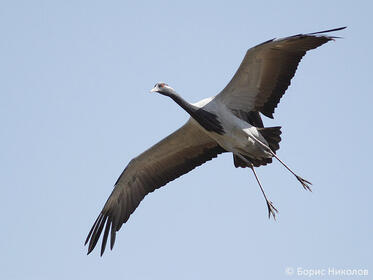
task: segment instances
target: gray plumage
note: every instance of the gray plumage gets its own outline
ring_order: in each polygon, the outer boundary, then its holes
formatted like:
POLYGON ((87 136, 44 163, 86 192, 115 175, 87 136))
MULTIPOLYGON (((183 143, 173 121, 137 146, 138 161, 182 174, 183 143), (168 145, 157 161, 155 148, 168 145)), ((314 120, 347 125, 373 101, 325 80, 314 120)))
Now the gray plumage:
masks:
POLYGON ((107 241, 110 235, 110 248, 113 248, 117 232, 135 210, 143 198, 148 194, 224 152, 232 152, 235 167, 248 167, 252 169, 267 202, 269 212, 274 218, 277 210, 267 198, 255 173, 254 166, 266 165, 271 162, 273 157, 277 158, 302 184, 305 189, 309 189, 309 182, 298 176, 277 157, 276 152, 279 148, 280 136, 281 132, 280 127, 264 128, 262 120, 259 113, 271 118, 281 98, 287 89, 301 59, 307 51, 316 48, 337 37, 326 36, 319 34, 345 29, 340 28, 307 34, 301 34, 277 40, 270 40, 248 50, 240 66, 230 82, 218 95, 193 104, 187 102, 165 83, 157 83, 152 91, 162 94, 171 98, 186 111, 191 117, 182 127, 138 156, 132 159, 118 179, 112 192, 88 234, 85 244, 89 243, 88 254, 95 248, 100 236, 104 231, 101 248, 101 255, 104 253, 107 241))

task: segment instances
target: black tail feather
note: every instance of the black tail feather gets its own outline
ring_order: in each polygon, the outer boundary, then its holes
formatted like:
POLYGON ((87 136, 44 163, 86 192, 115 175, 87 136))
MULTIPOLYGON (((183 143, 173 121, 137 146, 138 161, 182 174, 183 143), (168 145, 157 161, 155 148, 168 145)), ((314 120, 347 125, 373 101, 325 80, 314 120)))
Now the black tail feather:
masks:
POLYGON ((281 127, 279 126, 275 127, 259 128, 258 129, 258 130, 263 137, 265 138, 268 143, 269 146, 273 152, 275 152, 280 148, 279 144, 281 140, 281 138, 280 136, 282 132, 281 131, 281 127))
MULTIPOLYGON (((280 148, 279 144, 281 140, 281 127, 277 127, 257 128, 258 130, 268 143, 268 144, 272 151, 276 153, 276 151, 280 148)), ((246 156, 244 156, 246 159, 252 163, 254 167, 260 167, 258 166, 266 165, 272 162, 272 158, 269 158, 257 159, 246 156)), ((245 162, 241 159, 235 155, 233 155, 234 163, 234 165, 236 168, 240 167, 244 168, 248 167, 246 162, 245 162)))

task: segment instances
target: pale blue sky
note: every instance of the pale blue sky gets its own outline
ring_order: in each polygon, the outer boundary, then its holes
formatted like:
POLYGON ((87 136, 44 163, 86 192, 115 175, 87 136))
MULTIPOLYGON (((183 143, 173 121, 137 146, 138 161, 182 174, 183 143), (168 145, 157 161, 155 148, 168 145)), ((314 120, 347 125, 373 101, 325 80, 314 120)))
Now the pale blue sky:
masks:
POLYGON ((373 275, 371 147, 372 64, 372 5, 370 1, 120 1, 0 1, 1 67, 0 97, 1 153, 0 161, 2 229, 0 233, 0 279, 130 279, 290 279, 284 272, 286 267, 321 268, 366 268, 373 275), (112 189, 114 183, 128 161, 182 125, 189 116, 175 104, 163 96, 147 93, 158 80, 166 81, 186 99, 192 102, 218 93, 230 79, 241 61, 247 48, 272 38, 345 26, 349 28, 334 35, 345 37, 310 52, 301 63, 291 85, 276 111, 275 120, 265 119, 266 126, 282 125, 283 137, 279 156, 314 185, 312 193, 305 192, 297 181, 278 163, 257 170, 269 197, 280 211, 277 222, 268 219, 266 206, 255 180, 248 170, 234 169, 231 155, 223 155, 149 195, 118 234, 115 248, 100 258, 97 250, 87 257, 83 241, 112 189))

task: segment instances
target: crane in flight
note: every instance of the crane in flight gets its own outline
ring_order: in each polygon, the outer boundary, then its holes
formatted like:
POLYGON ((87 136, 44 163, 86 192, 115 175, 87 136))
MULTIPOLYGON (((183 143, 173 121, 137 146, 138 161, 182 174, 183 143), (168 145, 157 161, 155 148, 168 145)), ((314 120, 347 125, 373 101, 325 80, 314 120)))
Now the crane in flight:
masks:
POLYGON ((129 218, 146 195, 162 186, 223 153, 228 152, 233 153, 234 167, 250 168, 253 172, 266 201, 269 216, 275 217, 277 210, 267 197, 254 168, 271 163, 273 158, 277 159, 301 184, 304 189, 310 190, 311 183, 298 175, 291 169, 276 155, 281 139, 281 127, 264 127, 260 114, 272 118, 275 109, 290 83, 299 63, 308 50, 314 49, 338 37, 324 35, 327 33, 341 30, 347 27, 339 28, 306 34, 300 34, 284 38, 269 40, 248 50, 236 73, 226 87, 217 95, 192 104, 183 99, 174 89, 167 84, 162 82, 157 83, 151 91, 169 97, 190 115, 189 120, 180 128, 138 156, 131 160, 118 179, 112 192, 86 238, 85 245, 89 242, 88 249, 88 254, 94 249, 102 233, 101 257, 104 252, 108 238, 110 233, 110 249, 114 246, 116 233, 129 218))

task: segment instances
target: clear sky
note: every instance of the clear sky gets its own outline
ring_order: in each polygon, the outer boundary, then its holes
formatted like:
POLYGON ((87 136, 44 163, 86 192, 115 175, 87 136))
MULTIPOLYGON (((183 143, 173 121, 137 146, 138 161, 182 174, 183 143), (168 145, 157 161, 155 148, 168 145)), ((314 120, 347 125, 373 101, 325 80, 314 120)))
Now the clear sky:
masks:
MULTIPOLYGON (((69 1, 0 1, 0 102, 1 147, 0 168, 1 188, 0 275, 1 279, 201 279, 293 279, 306 277, 285 275, 286 267, 310 269, 369 269, 369 277, 373 276, 372 175, 372 116, 372 1, 69 1), (114 251, 107 250, 101 259, 97 250, 87 257, 84 239, 111 191, 114 183, 129 160, 175 130, 187 120, 188 115, 169 99, 148 92, 157 81, 166 81, 187 100, 193 102, 218 93, 232 77, 248 48, 272 38, 317 31, 346 25, 348 29, 333 34, 344 37, 308 53, 301 63, 290 87, 277 108, 274 120, 264 119, 266 126, 282 125, 283 135, 279 156, 314 185, 312 194, 304 191, 298 182, 277 162, 257 170, 269 197, 280 211, 276 222, 268 219, 266 205, 252 174, 247 170, 233 168, 231 155, 223 155, 149 195, 118 234, 114 251)), ((338 277, 314 277, 311 279, 338 279, 338 277)), ((348 277, 343 279, 368 279, 368 277, 348 277)))

